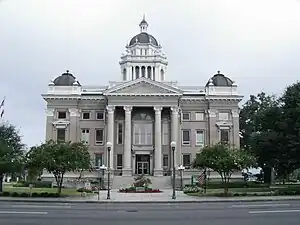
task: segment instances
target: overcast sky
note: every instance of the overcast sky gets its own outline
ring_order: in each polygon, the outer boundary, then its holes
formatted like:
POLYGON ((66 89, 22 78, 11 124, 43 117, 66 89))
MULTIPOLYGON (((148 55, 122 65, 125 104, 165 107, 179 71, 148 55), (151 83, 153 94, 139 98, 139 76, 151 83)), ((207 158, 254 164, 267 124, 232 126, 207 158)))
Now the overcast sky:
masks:
POLYGON ((118 62, 126 44, 139 30, 138 25, 144 13, 149 24, 148 31, 158 39, 167 55, 169 62, 167 79, 175 80, 184 85, 204 85, 211 76, 218 70, 233 79, 240 86, 240 91, 245 97, 263 91, 270 93, 280 94, 286 86, 297 81, 300 74, 300 0, 129 0, 0 0, 0 76, 1 80, 0 97, 7 96, 4 117, 19 128, 26 144, 31 145, 39 144, 45 138, 45 103, 41 96, 47 89, 47 85, 52 78, 58 76, 66 70, 70 70, 82 84, 107 84, 108 80, 120 80, 121 76, 118 62))

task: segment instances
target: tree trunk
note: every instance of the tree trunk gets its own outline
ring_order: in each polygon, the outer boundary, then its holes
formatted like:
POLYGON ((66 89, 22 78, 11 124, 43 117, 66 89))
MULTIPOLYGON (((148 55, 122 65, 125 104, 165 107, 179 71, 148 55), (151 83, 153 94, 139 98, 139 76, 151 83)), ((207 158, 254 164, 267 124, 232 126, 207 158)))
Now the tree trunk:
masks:
POLYGON ((63 180, 63 176, 65 175, 61 174, 59 183, 58 188, 58 192, 57 192, 60 197, 61 194, 63 180))
POLYGON ((3 192, 3 181, 4 175, 2 174, 0 174, 0 192, 3 192))

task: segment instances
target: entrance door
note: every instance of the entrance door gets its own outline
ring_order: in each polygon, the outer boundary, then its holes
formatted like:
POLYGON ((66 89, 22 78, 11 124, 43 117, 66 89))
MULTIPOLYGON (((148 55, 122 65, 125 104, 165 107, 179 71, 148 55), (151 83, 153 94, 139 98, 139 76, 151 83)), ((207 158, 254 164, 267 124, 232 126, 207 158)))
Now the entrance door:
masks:
POLYGON ((150 174, 150 155, 136 155, 136 169, 135 173, 141 175, 146 175, 150 174))

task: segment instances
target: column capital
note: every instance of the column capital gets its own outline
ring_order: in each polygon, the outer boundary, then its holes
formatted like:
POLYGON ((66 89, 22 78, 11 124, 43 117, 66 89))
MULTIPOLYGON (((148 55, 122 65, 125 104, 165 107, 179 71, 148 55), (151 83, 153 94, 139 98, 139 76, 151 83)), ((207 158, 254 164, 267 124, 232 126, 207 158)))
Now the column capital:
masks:
POLYGON ((113 113, 115 109, 115 106, 110 105, 109 104, 106 108, 108 112, 109 113, 113 113))
POLYGON ((161 112, 163 108, 162 106, 155 106, 153 107, 155 111, 155 113, 161 113, 161 112))
POLYGON ((45 110, 46 116, 54 116, 54 113, 55 109, 53 108, 46 108, 45 110))
POLYGON ((69 108, 69 112, 71 117, 74 116, 75 117, 79 117, 80 115, 80 113, 79 109, 75 108, 69 108))
POLYGON ((172 114, 177 114, 179 111, 179 107, 177 106, 172 106, 171 108, 172 114))
POLYGON ((232 109, 231 111, 233 119, 234 118, 238 118, 239 116, 239 111, 241 110, 237 109, 232 109))
POLYGON ((131 106, 124 106, 123 108, 126 113, 130 113, 131 112, 133 107, 131 106))
POLYGON ((207 112, 210 118, 211 117, 216 117, 217 110, 214 110, 211 109, 207 110, 207 112))

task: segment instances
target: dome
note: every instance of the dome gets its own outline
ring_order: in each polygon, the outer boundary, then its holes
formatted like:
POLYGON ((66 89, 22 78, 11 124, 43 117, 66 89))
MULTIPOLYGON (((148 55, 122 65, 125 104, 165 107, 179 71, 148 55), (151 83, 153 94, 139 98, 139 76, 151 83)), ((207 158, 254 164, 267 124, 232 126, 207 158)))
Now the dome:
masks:
POLYGON ((130 46, 136 44, 134 43, 148 44, 152 44, 156 46, 159 46, 158 41, 151 35, 145 32, 141 32, 141 33, 135 36, 131 39, 129 44, 130 46))
POLYGON ((211 82, 214 86, 232 86, 234 82, 231 79, 220 73, 220 71, 218 71, 218 73, 213 76, 208 82, 207 85, 211 82))
POLYGON ((60 76, 56 78, 53 82, 55 86, 72 86, 76 81, 76 79, 68 70, 60 76))

